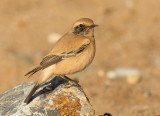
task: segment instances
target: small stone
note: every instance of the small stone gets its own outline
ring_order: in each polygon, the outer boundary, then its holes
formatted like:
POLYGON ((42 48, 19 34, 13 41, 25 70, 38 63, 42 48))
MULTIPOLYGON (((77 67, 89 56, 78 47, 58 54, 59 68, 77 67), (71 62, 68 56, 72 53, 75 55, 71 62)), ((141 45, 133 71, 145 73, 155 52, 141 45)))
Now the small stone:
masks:
POLYGON ((47 39, 49 43, 53 43, 57 42, 60 38, 61 36, 60 35, 56 33, 53 33, 49 35, 47 39))
POLYGON ((129 68, 119 67, 121 68, 116 68, 116 69, 108 72, 107 75, 108 78, 113 78, 124 77, 128 77, 134 75, 138 75, 139 76, 140 75, 140 71, 137 69, 133 68, 129 68))
POLYGON ((140 75, 131 75, 127 77, 126 80, 128 84, 136 84, 140 81, 141 77, 140 75))
POLYGON ((103 71, 102 69, 98 71, 98 75, 99 77, 103 77, 105 74, 104 69, 103 71))

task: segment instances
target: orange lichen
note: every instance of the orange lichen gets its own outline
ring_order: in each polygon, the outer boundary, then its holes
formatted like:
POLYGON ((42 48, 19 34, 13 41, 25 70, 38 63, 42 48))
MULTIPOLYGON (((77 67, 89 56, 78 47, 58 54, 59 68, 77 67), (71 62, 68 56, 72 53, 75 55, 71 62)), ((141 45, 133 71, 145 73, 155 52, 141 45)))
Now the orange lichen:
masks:
POLYGON ((79 98, 72 99, 67 96, 66 96, 62 94, 57 94, 55 97, 55 101, 54 106, 57 107, 58 107, 59 115, 62 116, 80 116, 79 110, 80 111, 81 109, 81 104, 78 102, 80 102, 79 98))

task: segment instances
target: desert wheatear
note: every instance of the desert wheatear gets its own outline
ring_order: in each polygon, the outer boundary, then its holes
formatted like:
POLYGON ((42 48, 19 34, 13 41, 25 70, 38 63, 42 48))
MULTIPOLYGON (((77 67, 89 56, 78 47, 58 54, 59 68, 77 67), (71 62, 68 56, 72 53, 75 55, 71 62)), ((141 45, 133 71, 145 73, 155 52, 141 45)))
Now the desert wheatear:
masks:
POLYGON ((27 97, 24 102, 28 104, 32 96, 39 86, 52 76, 54 75, 63 76, 70 74, 73 74, 80 71, 84 70, 92 61, 95 55, 95 46, 94 31, 94 27, 96 27, 96 26, 92 20, 88 18, 81 18, 75 22, 70 30, 63 36, 62 36, 54 46, 50 53, 44 57, 40 63, 40 65, 29 72, 24 76, 26 76, 30 77, 31 76, 37 72, 41 70, 42 70, 42 73, 37 82, 27 97))

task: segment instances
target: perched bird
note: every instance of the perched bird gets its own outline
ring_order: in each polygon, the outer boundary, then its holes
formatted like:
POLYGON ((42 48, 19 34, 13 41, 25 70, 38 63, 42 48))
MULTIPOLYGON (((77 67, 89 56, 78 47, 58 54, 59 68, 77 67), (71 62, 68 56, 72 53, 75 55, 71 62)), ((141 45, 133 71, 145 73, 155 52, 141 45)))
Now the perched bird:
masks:
POLYGON ((80 71, 84 70, 92 61, 95 55, 95 46, 94 31, 94 27, 96 27, 96 26, 92 20, 88 18, 81 18, 75 22, 70 30, 65 35, 60 38, 54 46, 50 53, 44 57, 40 63, 40 65, 29 72, 24 76, 26 76, 30 77, 31 76, 37 72, 41 70, 42 70, 42 73, 39 78, 35 85, 27 97, 24 102, 28 104, 29 103, 32 96, 39 86, 52 76, 54 75, 58 76, 62 76, 62 77, 69 74, 73 74, 80 71))

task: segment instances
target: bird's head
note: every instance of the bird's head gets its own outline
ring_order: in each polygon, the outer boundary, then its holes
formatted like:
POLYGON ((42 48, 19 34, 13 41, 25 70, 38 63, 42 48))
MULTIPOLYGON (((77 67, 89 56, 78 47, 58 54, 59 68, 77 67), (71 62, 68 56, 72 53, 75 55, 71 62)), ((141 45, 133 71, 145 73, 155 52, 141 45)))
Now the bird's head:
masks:
POLYGON ((71 29, 73 34, 84 36, 94 36, 94 27, 95 27, 99 25, 95 25, 93 21, 91 19, 87 18, 82 18, 78 20, 73 24, 72 29, 71 29))

